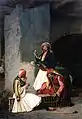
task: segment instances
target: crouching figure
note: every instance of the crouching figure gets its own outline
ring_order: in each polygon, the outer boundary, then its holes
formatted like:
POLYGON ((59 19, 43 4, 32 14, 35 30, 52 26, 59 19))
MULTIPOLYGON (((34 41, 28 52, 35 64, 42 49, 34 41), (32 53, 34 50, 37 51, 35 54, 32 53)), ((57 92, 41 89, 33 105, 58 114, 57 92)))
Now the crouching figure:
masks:
POLYGON ((49 100, 52 101, 57 101, 58 104, 62 106, 67 106, 65 105, 70 106, 72 104, 71 101, 71 92, 69 87, 67 83, 65 83, 70 81, 65 81, 70 79, 65 79, 65 77, 53 69, 49 69, 47 72, 47 75, 48 81, 43 83, 39 91, 38 90, 38 94, 42 94, 46 95, 47 94, 51 96, 49 97, 53 98, 53 100, 51 99, 49 100))

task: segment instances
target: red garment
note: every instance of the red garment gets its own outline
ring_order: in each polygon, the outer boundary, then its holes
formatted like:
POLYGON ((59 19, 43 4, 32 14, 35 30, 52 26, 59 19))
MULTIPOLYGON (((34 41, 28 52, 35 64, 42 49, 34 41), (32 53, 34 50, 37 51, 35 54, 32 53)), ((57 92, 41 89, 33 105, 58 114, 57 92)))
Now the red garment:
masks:
POLYGON ((64 77, 57 74, 58 75, 54 75, 53 85, 49 87, 47 86, 47 82, 43 83, 39 91, 40 94, 47 94, 54 95, 52 94, 57 93, 58 96, 62 96, 65 90, 64 79, 64 77))
POLYGON ((46 94, 53 95, 54 93, 54 87, 53 86, 51 87, 50 85, 50 89, 48 86, 47 88, 47 83, 45 81, 42 85, 40 90, 39 91, 40 94, 46 94))

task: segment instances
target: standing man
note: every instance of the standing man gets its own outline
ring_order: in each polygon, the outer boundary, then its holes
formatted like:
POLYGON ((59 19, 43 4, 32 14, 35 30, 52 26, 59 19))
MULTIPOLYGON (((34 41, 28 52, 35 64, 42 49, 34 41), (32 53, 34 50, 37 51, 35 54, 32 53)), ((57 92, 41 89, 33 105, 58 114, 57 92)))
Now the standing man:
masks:
POLYGON ((47 70, 51 68, 53 68, 54 69, 56 65, 56 63, 53 51, 51 49, 51 44, 47 42, 43 42, 45 43, 42 43, 41 47, 42 51, 41 55, 39 57, 35 49, 34 53, 36 61, 36 63, 39 67, 39 71, 37 75, 33 86, 36 91, 38 91, 41 87, 43 83, 48 81, 47 74, 47 70))

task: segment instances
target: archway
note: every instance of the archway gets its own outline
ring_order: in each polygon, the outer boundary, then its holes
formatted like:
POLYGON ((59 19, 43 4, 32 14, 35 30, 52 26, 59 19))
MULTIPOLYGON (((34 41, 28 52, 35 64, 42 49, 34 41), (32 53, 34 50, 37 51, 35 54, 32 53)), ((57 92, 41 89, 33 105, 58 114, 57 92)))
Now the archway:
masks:
POLYGON ((54 52, 57 59, 58 62, 59 60, 59 63, 64 65, 72 74, 73 78, 74 78, 73 85, 78 86, 82 86, 82 55, 81 57, 82 53, 82 34, 72 34, 64 36, 63 36, 58 39, 54 42, 52 44, 52 48, 54 52))

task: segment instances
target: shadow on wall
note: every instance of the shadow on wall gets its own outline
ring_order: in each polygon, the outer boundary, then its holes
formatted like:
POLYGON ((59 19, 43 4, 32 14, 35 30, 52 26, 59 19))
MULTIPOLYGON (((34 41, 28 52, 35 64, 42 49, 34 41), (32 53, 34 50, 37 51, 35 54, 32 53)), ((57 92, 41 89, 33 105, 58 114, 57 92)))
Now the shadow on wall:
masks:
POLYGON ((52 48, 55 54, 57 61, 59 61, 60 64, 62 64, 71 72, 74 79, 73 84, 75 86, 82 86, 82 34, 72 34, 64 36, 63 36, 56 41, 52 44, 52 48))

